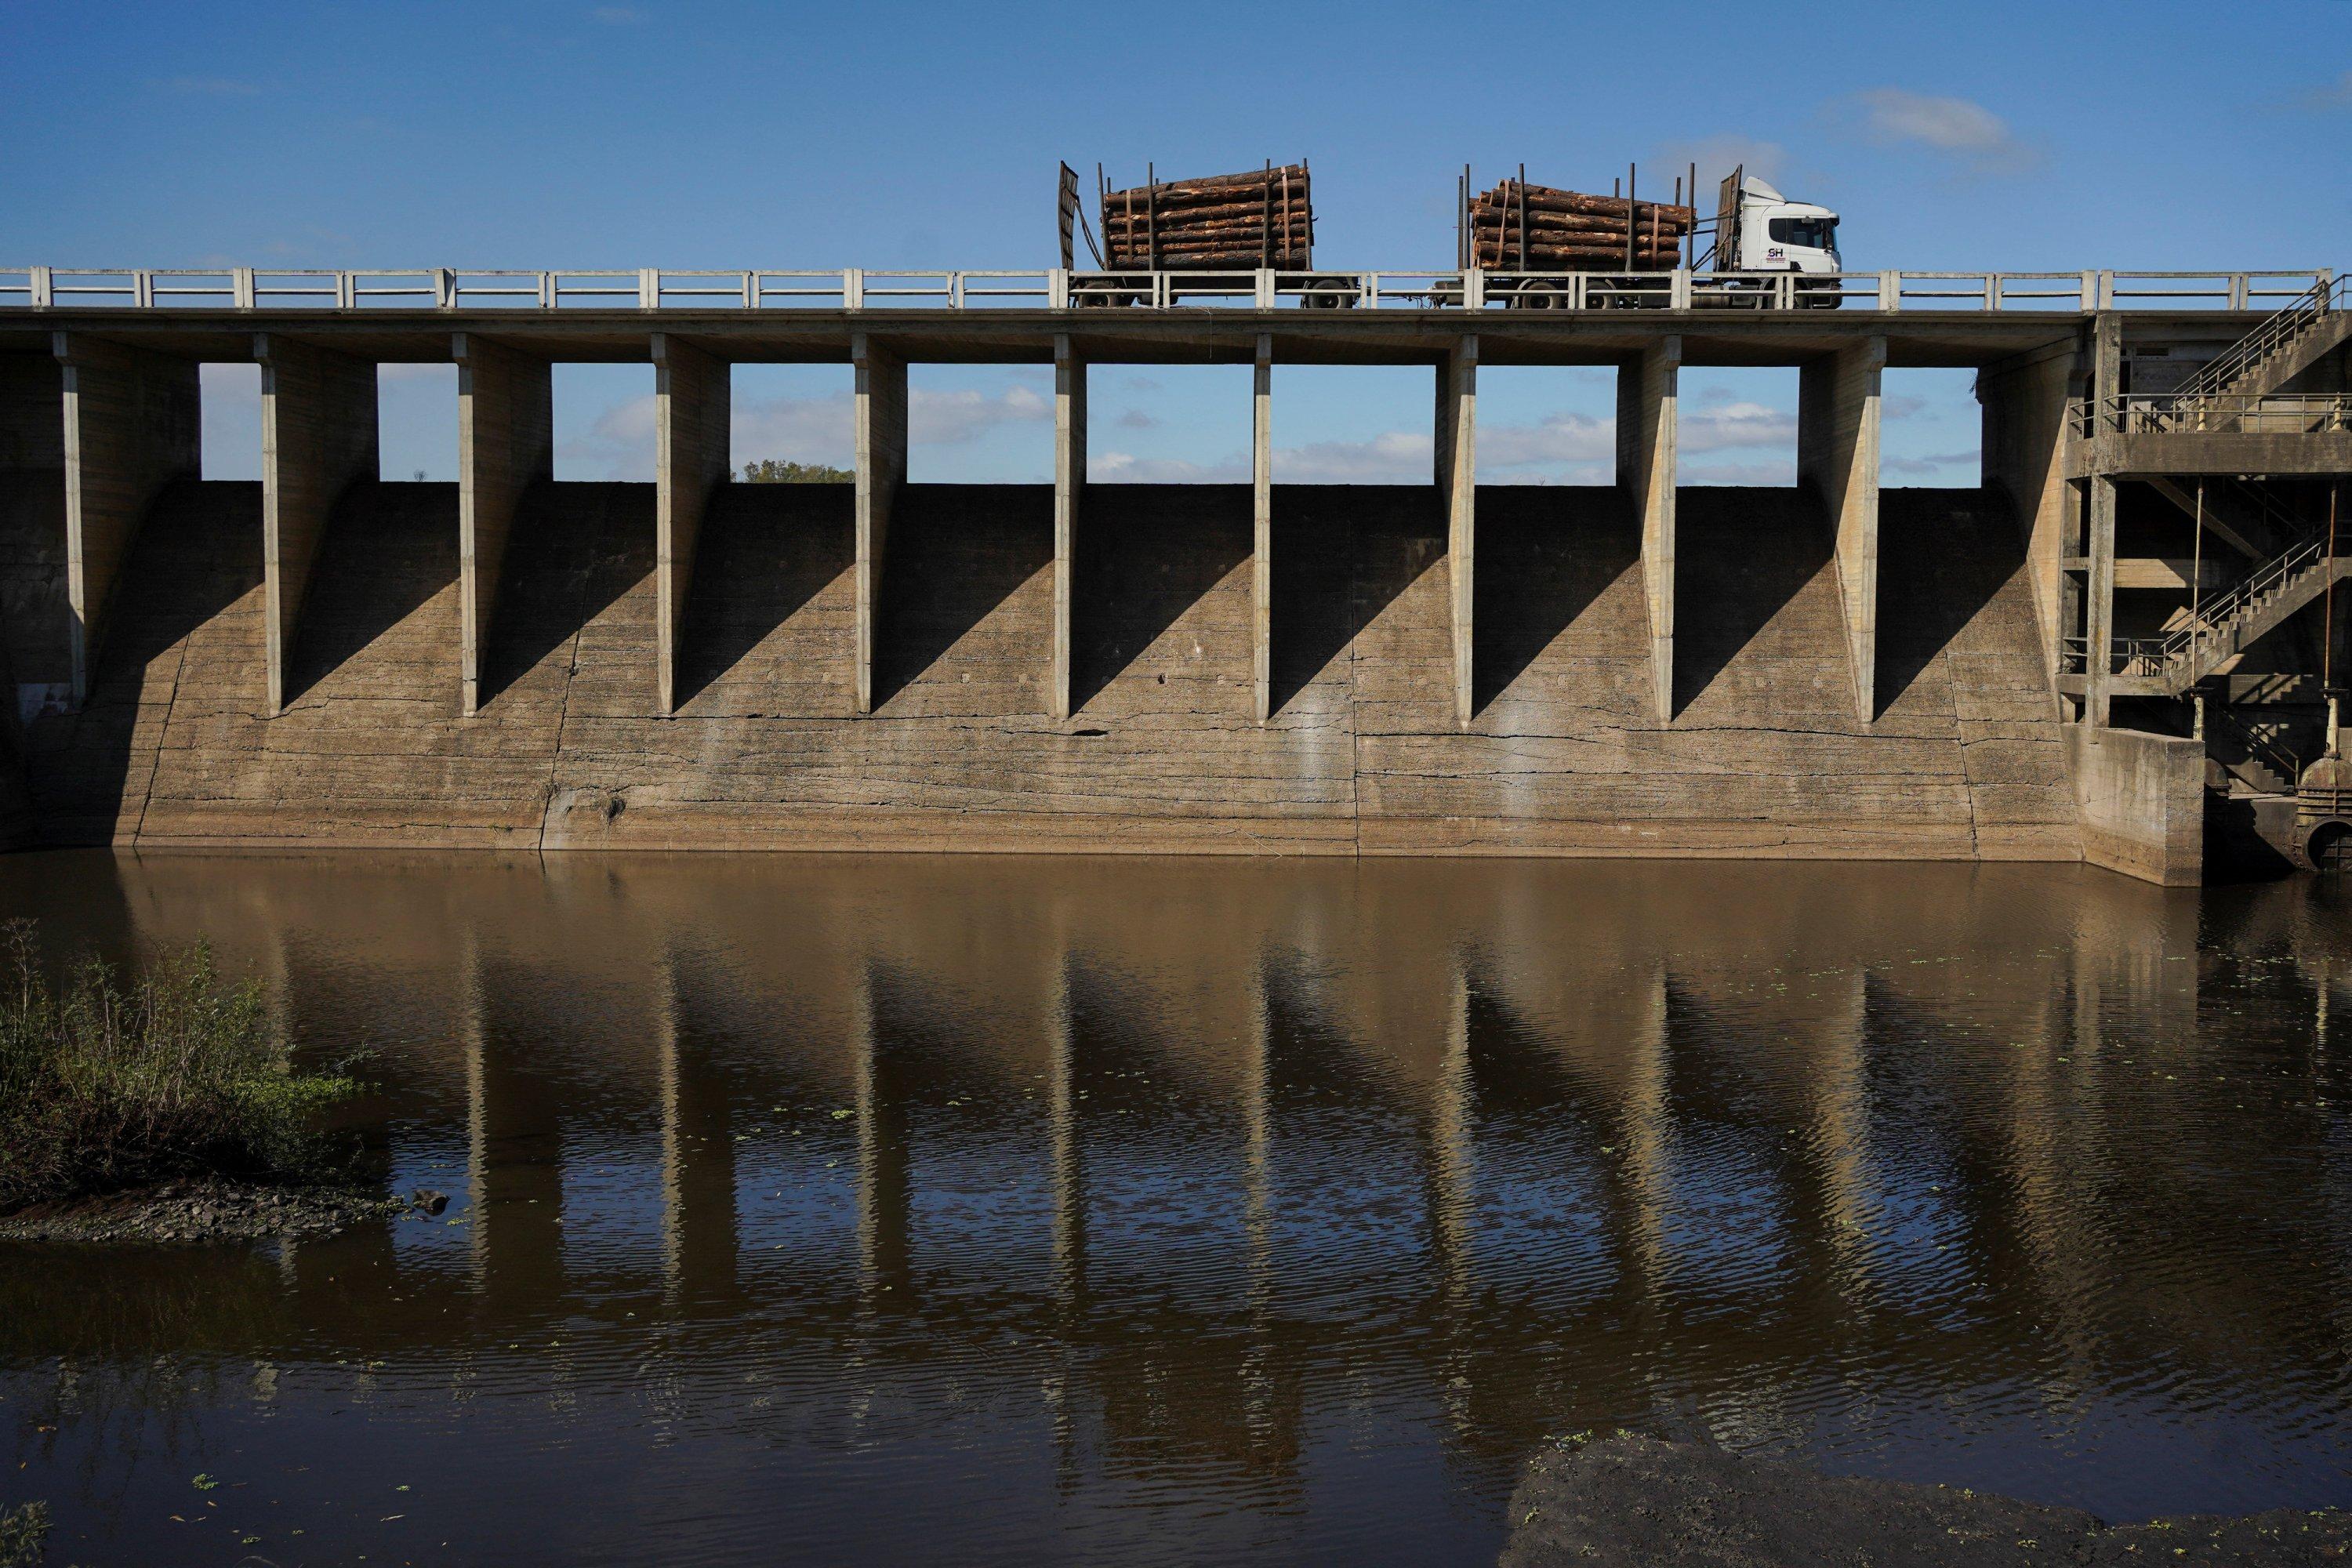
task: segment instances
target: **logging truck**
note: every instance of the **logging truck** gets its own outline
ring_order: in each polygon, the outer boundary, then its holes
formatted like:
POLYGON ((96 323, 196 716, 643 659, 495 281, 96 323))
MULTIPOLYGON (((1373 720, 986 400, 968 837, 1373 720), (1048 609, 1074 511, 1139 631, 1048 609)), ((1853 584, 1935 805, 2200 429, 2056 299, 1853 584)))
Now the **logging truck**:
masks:
MULTIPOLYGON (((1430 304, 1461 306, 1475 285, 1488 307, 1580 309, 1685 308, 1703 309, 1836 308, 1842 301, 1836 214, 1823 206, 1792 201, 1740 165, 1722 180, 1713 222, 1702 223, 1683 193, 1696 193, 1696 169, 1674 181, 1672 201, 1640 200, 1635 169, 1629 168, 1621 190, 1605 196, 1528 184, 1522 164, 1516 176, 1475 192, 1465 165, 1458 190, 1456 274, 1443 277, 1427 296, 1430 304), (1686 294, 1675 274, 1689 276, 1686 294)), ((1082 237, 1098 270, 1073 278, 1072 303, 1099 306, 1151 304, 1186 295, 1230 295, 1235 279, 1269 271, 1281 275, 1283 292, 1309 307, 1345 308, 1361 300, 1355 275, 1313 271, 1314 221, 1308 168, 1304 162, 1247 173, 1160 182, 1148 164, 1143 185, 1114 190, 1097 168, 1097 227, 1087 224, 1076 171, 1062 164, 1057 201, 1062 266, 1073 270, 1082 237)))
MULTIPOLYGON (((1840 302, 1834 211, 1790 200, 1763 180, 1746 174, 1743 165, 1721 181, 1714 222, 1699 223, 1694 206, 1684 205, 1685 181, 1677 179, 1671 202, 1641 201, 1632 169, 1621 190, 1606 196, 1529 184, 1522 172, 1486 191, 1474 192, 1466 167, 1460 184, 1457 267, 1481 273, 1485 304, 1512 308, 1629 309, 1670 307, 1677 299, 1669 275, 1683 269, 1692 275, 1686 304, 1695 309, 1835 308, 1840 302)), ((1460 303, 1461 288, 1442 294, 1439 303, 1460 303)))

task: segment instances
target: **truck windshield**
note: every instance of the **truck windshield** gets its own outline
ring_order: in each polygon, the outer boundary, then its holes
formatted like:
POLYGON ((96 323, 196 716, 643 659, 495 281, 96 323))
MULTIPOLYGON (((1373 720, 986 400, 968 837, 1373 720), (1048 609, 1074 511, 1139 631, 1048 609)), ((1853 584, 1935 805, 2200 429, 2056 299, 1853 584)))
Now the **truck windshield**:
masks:
POLYGON ((1775 244, 1826 250, 1834 247, 1835 219, 1814 217, 1776 217, 1769 220, 1768 226, 1769 237, 1775 244))

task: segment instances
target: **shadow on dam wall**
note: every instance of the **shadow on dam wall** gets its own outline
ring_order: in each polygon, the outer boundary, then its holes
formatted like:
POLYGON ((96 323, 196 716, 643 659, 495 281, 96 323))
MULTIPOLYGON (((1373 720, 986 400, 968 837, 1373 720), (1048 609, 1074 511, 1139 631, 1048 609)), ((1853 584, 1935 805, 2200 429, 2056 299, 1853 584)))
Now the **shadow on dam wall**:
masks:
POLYGON ((1073 718, 1051 719, 1052 498, 1047 487, 910 485, 900 494, 881 578, 873 717, 855 714, 853 501, 849 486, 725 486, 708 514, 682 625, 678 716, 656 719, 654 487, 542 482, 528 495, 505 557, 485 643, 482 711, 460 716, 455 490, 445 485, 361 484, 338 507, 297 625, 287 713, 266 718, 258 487, 183 480, 156 501, 123 571, 84 712, 40 718, 26 737, 37 830, 51 842, 562 847, 1769 855, 2076 859, 2074 812, 2013 521, 1990 491, 1885 491, 1877 714, 1860 719, 1835 569, 1819 502, 1794 489, 1682 491, 1675 717, 1659 722, 1642 567, 1630 508, 1613 489, 1492 487, 1478 493, 1475 713, 1465 727, 1452 713, 1453 615, 1444 521, 1432 487, 1277 486, 1273 525, 1271 719, 1253 716, 1251 510, 1245 487, 1091 485, 1082 495, 1073 579, 1073 718))

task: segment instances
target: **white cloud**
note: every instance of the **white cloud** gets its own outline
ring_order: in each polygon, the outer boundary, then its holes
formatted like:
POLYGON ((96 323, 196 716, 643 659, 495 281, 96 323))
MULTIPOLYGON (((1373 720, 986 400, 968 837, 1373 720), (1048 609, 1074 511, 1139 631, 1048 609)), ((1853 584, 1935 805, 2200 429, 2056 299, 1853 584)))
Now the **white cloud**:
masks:
POLYGON ((2352 70, 2347 70, 2328 84, 2310 89, 2302 96, 2302 105, 2307 109, 2321 111, 2352 110, 2352 70))
POLYGON ((1118 428, 1142 430, 1155 427, 1160 423, 1157 418, 1141 409, 1130 408, 1121 413, 1114 422, 1118 428))
MULTIPOLYGON (((1614 419, 1573 412, 1557 412, 1525 425, 1482 424, 1477 434, 1477 462, 1481 482, 1609 482, 1614 461, 1614 419)), ((1363 441, 1330 441, 1276 449, 1275 478, 1280 483, 1422 484, 1433 479, 1433 439, 1426 432, 1393 430, 1363 441)), ((1793 471, 1796 417, 1793 412, 1719 395, 1713 406, 1685 409, 1679 440, 1684 450, 1697 453, 1781 447, 1790 457, 1770 466, 1730 465, 1713 470, 1707 483, 1786 483, 1793 471)), ((1246 453, 1213 462, 1147 458, 1122 452, 1096 452, 1089 460, 1089 478, 1097 482, 1245 483, 1251 474, 1246 453)))
POLYGON ((1052 401, 1030 386, 1015 384, 996 395, 971 389, 946 392, 914 389, 909 395, 908 419, 910 441, 917 444, 952 445, 968 441, 1000 425, 1052 419, 1052 401))
POLYGON ((1789 163, 1786 151, 1780 143, 1733 134, 1722 134, 1697 139, 1665 142, 1659 149, 1670 191, 1674 174, 1696 163, 1701 189, 1710 193, 1707 200, 1699 204, 1705 216, 1713 207, 1712 194, 1719 181, 1739 166, 1748 174, 1775 183, 1789 163))
POLYGON ((2005 121, 1980 105, 1966 99, 1919 94, 1894 87, 1862 90, 1851 99, 1852 107, 1860 112, 1862 132, 1867 140, 1885 145, 1916 144, 1961 159, 1974 173, 2017 173, 2036 162, 2036 153, 2013 135, 2005 121))
POLYGON ((1477 432, 1476 460, 1482 479, 1490 468, 1555 463, 1594 464, 1613 460, 1614 443, 1613 419, 1562 411, 1551 414, 1532 425, 1482 424, 1477 432))
POLYGON ((1927 400, 1921 396, 1911 395, 1886 395, 1882 397, 1882 418, 1889 420, 1904 419, 1917 415, 1927 406, 1927 400))
POLYGON ((638 24, 646 19, 643 12, 635 7, 623 5, 604 5, 593 8, 590 14, 593 19, 604 26, 627 26, 638 24))
POLYGON ((654 465, 656 399, 648 394, 607 407, 597 416, 583 439, 558 445, 556 457, 584 468, 602 468, 604 479, 614 480, 642 480, 649 477, 654 465))
POLYGON ((1432 482, 1433 472, 1433 440, 1429 433, 1389 430, 1365 442, 1320 442, 1297 447, 1277 448, 1274 455, 1274 479, 1282 483, 1346 483, 1387 484, 1432 482))
POLYGON ((1785 445, 1792 454, 1798 432, 1795 412, 1744 400, 1683 413, 1676 438, 1682 451, 1697 452, 1785 445))
POLYGON ((1916 458, 1882 457, 1882 468, 1887 472, 1909 475, 1927 475, 1938 474, 1950 468, 1979 466, 1981 453, 1974 448, 1964 452, 1927 455, 1916 458))
POLYGON ((1684 485, 1730 486, 1756 487, 1760 486, 1783 487, 1794 484, 1796 472, 1794 458, 1792 453, 1783 461, 1759 463, 1721 463, 1684 467, 1678 474, 1678 482, 1684 485))
POLYGON ((1236 455, 1213 463, 1198 463, 1185 459, 1139 458, 1130 454, 1114 451, 1091 453, 1088 462, 1088 478, 1091 482, 1127 483, 1248 483, 1251 478, 1250 464, 1245 455, 1236 455))
MULTIPOLYGON (((734 449, 749 460, 763 458, 845 467, 854 459, 854 401, 848 391, 830 395, 736 401, 732 409, 731 437, 734 449)), ((1000 426, 1051 419, 1052 402, 1029 386, 1014 385, 999 392, 910 390, 908 405, 909 443, 950 447, 969 443, 1000 426)), ((608 407, 596 416, 584 438, 564 445, 560 455, 616 479, 642 477, 652 469, 656 443, 656 401, 645 395, 608 407)))
POLYGON ((763 400, 737 399, 732 409, 731 432, 733 448, 749 461, 765 458, 846 468, 854 459, 854 402, 849 392, 826 395, 798 397, 782 396, 763 400))

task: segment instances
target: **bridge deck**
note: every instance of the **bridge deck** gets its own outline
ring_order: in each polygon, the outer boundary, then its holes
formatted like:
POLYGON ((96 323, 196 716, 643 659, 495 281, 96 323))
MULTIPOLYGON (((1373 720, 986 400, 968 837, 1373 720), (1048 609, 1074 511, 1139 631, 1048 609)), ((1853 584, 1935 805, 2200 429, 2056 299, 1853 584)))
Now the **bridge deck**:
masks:
MULTIPOLYGON (((475 333, 557 360, 633 362, 647 359, 652 333, 671 333, 733 363, 847 363, 857 332, 887 338, 902 358, 929 363, 1052 363, 1055 337, 1067 336, 1078 358, 1101 363, 1253 363, 1260 335, 1271 337, 1274 359, 1298 363, 1428 363, 1466 335, 1475 335, 1486 364, 1615 364, 1667 338, 1680 337, 1685 365, 1794 364, 1882 337, 1891 366, 1976 368, 2076 342, 2098 313, 2070 310, 1990 311, 1461 310, 1299 310, 1203 308, 982 310, 803 309, 750 311, 740 309, 526 310, 97 309, 11 310, 0 316, 0 353, 48 353, 53 331, 84 332, 181 357, 228 362, 253 358, 255 333, 278 333, 381 362, 446 361, 453 332, 475 333)), ((2133 331, 2230 340, 2261 319, 2260 311, 2133 311, 2133 331)))

